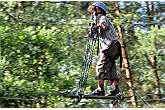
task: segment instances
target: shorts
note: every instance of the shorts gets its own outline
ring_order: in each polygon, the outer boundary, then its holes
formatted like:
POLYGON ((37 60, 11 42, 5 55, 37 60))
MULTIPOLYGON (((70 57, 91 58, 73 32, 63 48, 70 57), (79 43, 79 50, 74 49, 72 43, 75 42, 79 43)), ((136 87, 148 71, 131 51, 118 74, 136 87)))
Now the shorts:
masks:
POLYGON ((116 64, 115 60, 121 55, 121 47, 119 41, 112 41, 112 42, 109 48, 103 52, 101 50, 100 54, 96 67, 96 79, 99 80, 119 80, 119 76, 116 70, 116 64))

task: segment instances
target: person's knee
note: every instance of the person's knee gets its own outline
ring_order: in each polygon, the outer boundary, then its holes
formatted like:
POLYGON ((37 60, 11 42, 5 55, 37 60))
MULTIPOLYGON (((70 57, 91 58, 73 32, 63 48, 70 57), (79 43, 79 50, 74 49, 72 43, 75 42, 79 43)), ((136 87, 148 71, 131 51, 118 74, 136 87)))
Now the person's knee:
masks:
POLYGON ((118 80, 116 79, 111 79, 110 82, 111 84, 116 83, 118 83, 118 80))

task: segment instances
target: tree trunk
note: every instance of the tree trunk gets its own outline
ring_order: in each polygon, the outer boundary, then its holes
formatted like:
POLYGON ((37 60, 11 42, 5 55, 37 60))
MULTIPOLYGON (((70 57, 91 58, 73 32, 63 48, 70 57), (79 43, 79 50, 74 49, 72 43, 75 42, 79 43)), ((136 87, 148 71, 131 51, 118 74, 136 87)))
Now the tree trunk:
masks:
MULTIPOLYGON (((122 54, 123 67, 126 73, 126 77, 128 88, 129 86, 128 93, 131 98, 132 107, 134 107, 134 109, 137 105, 135 94, 134 90, 133 89, 133 83, 132 79, 131 72, 128 60, 128 57, 125 45, 124 35, 124 31, 121 25, 118 25, 117 27, 119 34, 121 46, 122 54)), ((120 12, 118 2, 114 2, 115 8, 115 14, 118 16, 120 16, 120 12)))
POLYGON ((147 1, 146 1, 147 13, 146 11, 147 17, 147 25, 148 23, 147 27, 150 31, 151 28, 151 23, 152 25, 151 20, 152 22, 151 11, 149 6, 149 2, 147 1))
POLYGON ((155 92, 154 99, 159 100, 160 100, 160 82, 159 77, 157 72, 157 68, 156 57, 157 56, 153 55, 149 57, 148 60, 151 66, 152 74, 153 72, 153 77, 155 84, 156 89, 155 92))
MULTIPOLYGON (((157 71, 157 70, 156 55, 150 55, 152 56, 148 56, 147 58, 150 64, 153 75, 153 78, 155 83, 155 87, 156 87, 154 99, 155 99, 159 100, 160 98, 160 84, 159 77, 157 71)), ((152 17, 150 17, 151 19, 150 18, 148 23, 150 23, 154 21, 153 19, 155 14, 154 3, 155 2, 151 2, 151 9, 153 10, 150 10, 148 1, 146 2, 147 8, 147 16, 151 16, 152 14, 152 17)), ((150 29, 152 25, 149 25, 149 27, 150 29)), ((156 41, 156 35, 155 37, 155 43, 156 41)), ((154 24, 153 26, 155 26, 154 24)))
MULTIPOLYGON (((154 2, 152 0, 151 5, 151 10, 152 8, 151 13, 151 14, 152 18, 151 16, 152 20, 153 21, 154 21, 155 11, 154 2)), ((152 25, 155 27, 155 24, 152 25)))

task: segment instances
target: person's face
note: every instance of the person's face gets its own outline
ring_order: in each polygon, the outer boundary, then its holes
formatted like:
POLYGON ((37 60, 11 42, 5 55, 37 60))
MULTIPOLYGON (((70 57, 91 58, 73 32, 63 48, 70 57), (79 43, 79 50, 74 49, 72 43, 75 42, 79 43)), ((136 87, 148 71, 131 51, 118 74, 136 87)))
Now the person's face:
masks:
POLYGON ((96 8, 96 12, 97 14, 101 12, 101 11, 97 6, 96 8))
POLYGON ((94 15, 93 14, 95 11, 95 6, 92 5, 88 7, 88 11, 90 15, 94 15))
POLYGON ((92 7, 91 5, 88 9, 88 11, 90 15, 94 15, 94 13, 98 13, 97 14, 101 12, 101 10, 99 8, 92 5, 92 7))

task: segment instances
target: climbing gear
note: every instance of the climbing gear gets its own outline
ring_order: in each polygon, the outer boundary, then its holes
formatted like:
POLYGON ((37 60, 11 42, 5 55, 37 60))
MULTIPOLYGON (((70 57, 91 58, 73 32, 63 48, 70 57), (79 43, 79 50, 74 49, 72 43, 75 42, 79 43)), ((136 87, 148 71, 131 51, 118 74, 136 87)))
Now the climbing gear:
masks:
POLYGON ((96 24, 92 23, 91 26, 90 31, 88 35, 88 38, 85 50, 85 54, 83 59, 84 59, 82 66, 82 69, 79 82, 78 85, 78 89, 76 95, 81 96, 82 92, 83 94, 85 84, 87 80, 88 74, 88 73, 92 60, 94 48, 96 42, 97 36, 97 31, 93 29, 93 26, 96 24))
POLYGON ((88 36, 87 43, 85 49, 85 54, 83 60, 82 69, 79 82, 78 81, 78 85, 76 95, 80 96, 79 97, 76 103, 77 103, 81 100, 82 96, 83 93, 85 89, 85 85, 87 80, 89 69, 92 61, 93 53, 96 42, 98 38, 98 36, 99 28, 96 28, 97 21, 96 18, 96 13, 93 17, 93 23, 88 24, 90 25, 90 33, 89 31, 88 36))
MULTIPOLYGON (((88 74, 90 66, 92 62, 93 53, 95 44, 96 43, 96 39, 94 39, 88 38, 86 47, 85 51, 84 60, 82 65, 82 69, 79 82, 78 81, 78 85, 77 89, 78 87, 76 94, 78 97, 76 101, 75 100, 75 104, 78 104, 82 98, 83 94, 85 90, 85 85, 87 81, 88 74)), ((91 33, 89 36, 91 36, 93 38, 95 36, 95 34, 91 33), (94 35, 94 36, 92 36, 90 35, 94 35)))
POLYGON ((84 87, 87 80, 87 75, 89 74, 87 74, 89 70, 92 60, 93 52, 96 40, 94 39, 89 39, 88 37, 87 45, 86 46, 84 60, 82 66, 82 71, 80 77, 79 83, 78 84, 78 88, 77 95, 81 93, 82 91, 83 93, 83 87, 84 87))
POLYGON ((94 2, 92 5, 96 6, 102 9, 103 9, 106 13, 108 9, 106 5, 102 2, 94 2))
POLYGON ((90 95, 91 95, 104 96, 105 96, 105 91, 103 90, 99 90, 97 89, 93 91, 90 95))

